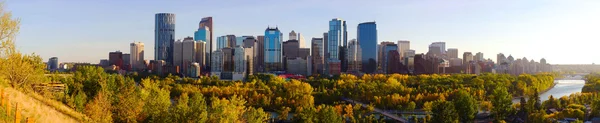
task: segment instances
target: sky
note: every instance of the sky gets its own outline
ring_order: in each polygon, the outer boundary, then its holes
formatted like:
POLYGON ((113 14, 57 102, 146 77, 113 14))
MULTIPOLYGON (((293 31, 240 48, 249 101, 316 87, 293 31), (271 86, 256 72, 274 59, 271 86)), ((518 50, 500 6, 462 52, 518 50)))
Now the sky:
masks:
POLYGON ((424 0, 375 0, 371 1, 359 0, 126 0, 5 0, 5 9, 12 12, 13 17, 21 19, 21 26, 16 45, 24 53, 36 53, 46 60, 52 57, 58 57, 60 62, 82 62, 97 63, 102 59, 108 59, 108 52, 118 51, 129 53, 129 44, 135 41, 145 43, 145 59, 150 60, 154 58, 154 14, 159 13, 176 13, 176 40, 192 35, 198 28, 198 24, 202 17, 213 16, 215 37, 229 34, 242 35, 263 35, 267 26, 276 26, 285 34, 283 39, 288 39, 287 34, 293 30, 302 34, 308 44, 313 37, 320 38, 328 29, 328 21, 334 18, 340 18, 347 21, 349 39, 356 38, 356 30, 358 23, 375 21, 377 25, 379 42, 405 40, 411 41, 411 48, 418 53, 426 53, 429 44, 441 41, 446 43, 446 48, 458 48, 460 57, 463 52, 484 53, 484 57, 495 61, 497 53, 501 53, 515 57, 539 60, 544 57, 550 64, 585 64, 600 63, 600 54, 597 53, 600 45, 600 0, 424 0))

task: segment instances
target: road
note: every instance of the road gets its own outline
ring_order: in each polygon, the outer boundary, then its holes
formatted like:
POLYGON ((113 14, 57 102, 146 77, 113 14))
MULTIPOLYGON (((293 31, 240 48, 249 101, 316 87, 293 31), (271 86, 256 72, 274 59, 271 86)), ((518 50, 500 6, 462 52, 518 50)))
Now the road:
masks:
MULTIPOLYGON (((374 111, 379 113, 385 116, 400 122, 405 123, 410 123, 407 120, 400 117, 394 114, 393 114, 386 112, 383 110, 376 108, 374 108, 374 111)), ((355 101, 351 99, 346 98, 342 98, 344 101, 352 103, 361 105, 362 107, 366 108, 369 106, 365 104, 357 101, 355 101)))

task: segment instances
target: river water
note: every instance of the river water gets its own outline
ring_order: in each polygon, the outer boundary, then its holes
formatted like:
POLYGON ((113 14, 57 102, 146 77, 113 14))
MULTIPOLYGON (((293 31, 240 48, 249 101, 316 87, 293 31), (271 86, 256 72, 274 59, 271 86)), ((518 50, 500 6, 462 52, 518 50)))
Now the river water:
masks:
MULTIPOLYGON (((563 96, 568 96, 573 93, 581 92, 582 89, 585 83, 585 81, 580 79, 575 79, 577 80, 555 80, 556 85, 552 88, 546 92, 541 94, 540 97, 541 101, 549 100, 548 99, 551 94, 555 99, 557 99, 563 96)), ((517 103, 520 102, 520 99, 513 99, 513 103, 517 103)))

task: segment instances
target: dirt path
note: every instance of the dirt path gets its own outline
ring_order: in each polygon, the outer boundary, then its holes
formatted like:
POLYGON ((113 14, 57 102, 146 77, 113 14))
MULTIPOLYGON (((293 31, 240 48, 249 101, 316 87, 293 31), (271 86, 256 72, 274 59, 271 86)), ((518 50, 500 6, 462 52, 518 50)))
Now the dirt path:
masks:
POLYGON ((34 120, 39 123, 78 123, 79 121, 57 110, 53 107, 49 106, 42 102, 34 98, 12 88, 8 88, 0 87, 9 98, 12 107, 19 103, 20 103, 22 107, 21 114, 22 112, 22 122, 28 117, 32 117, 36 119, 34 120))

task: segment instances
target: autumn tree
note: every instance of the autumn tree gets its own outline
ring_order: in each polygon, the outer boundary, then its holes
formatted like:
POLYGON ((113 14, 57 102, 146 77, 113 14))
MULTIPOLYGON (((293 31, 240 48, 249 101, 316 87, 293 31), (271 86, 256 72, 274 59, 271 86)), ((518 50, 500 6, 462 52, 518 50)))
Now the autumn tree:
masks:
POLYGON ((456 92, 455 97, 454 101, 453 99, 454 105, 459 116, 461 122, 468 122, 472 121, 477 113, 478 110, 477 105, 478 104, 476 100, 467 92, 463 90, 459 90, 461 91, 456 92))
POLYGON ((336 112, 336 110, 333 106, 325 105, 321 105, 319 110, 317 113, 317 122, 322 123, 342 123, 343 121, 342 116, 336 112))
POLYGON ((433 114, 432 118, 432 122, 439 123, 458 123, 459 121, 459 116, 457 112, 453 103, 448 101, 436 101, 434 102, 433 102, 431 111, 433 114))
POLYGON ((104 123, 113 122, 110 100, 108 98, 104 93, 105 92, 100 92, 100 93, 96 95, 92 101, 86 105, 85 110, 85 114, 95 122, 104 123))
POLYGON ((268 121, 269 115, 265 112, 264 112, 262 108, 258 108, 250 107, 246 109, 243 115, 244 121, 248 123, 263 123, 268 121))

